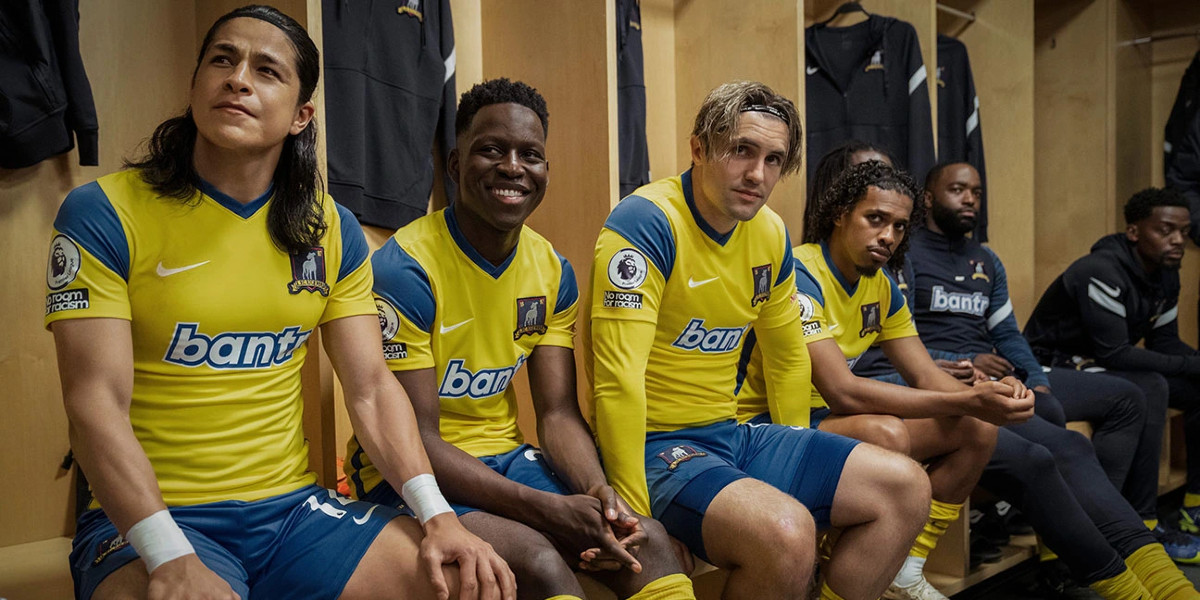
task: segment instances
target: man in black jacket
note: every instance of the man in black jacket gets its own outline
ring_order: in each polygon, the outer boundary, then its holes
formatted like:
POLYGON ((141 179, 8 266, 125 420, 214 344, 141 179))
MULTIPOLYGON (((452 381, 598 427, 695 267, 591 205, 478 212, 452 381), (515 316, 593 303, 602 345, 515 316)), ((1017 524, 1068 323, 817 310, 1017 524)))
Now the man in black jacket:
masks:
POLYGON ((1185 531, 1200 532, 1200 401, 1200 353, 1179 339, 1177 316, 1180 285, 1178 271, 1192 224, 1187 200, 1176 190, 1149 188, 1134 195, 1125 205, 1126 232, 1104 236, 1092 248, 1090 254, 1076 261, 1047 289, 1030 318, 1024 332, 1041 364, 1090 370, 1098 368, 1136 382, 1147 395, 1147 424, 1165 423, 1167 403, 1184 410, 1188 463, 1187 493, 1180 525, 1185 531), (1144 339, 1144 349, 1135 346, 1144 339))

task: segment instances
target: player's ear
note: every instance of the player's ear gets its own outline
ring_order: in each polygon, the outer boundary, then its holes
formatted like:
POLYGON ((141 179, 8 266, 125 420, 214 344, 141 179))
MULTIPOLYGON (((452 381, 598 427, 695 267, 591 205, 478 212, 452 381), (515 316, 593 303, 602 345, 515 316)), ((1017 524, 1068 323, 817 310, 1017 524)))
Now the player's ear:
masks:
POLYGON ((447 172, 451 179, 454 183, 459 183, 460 167, 460 161, 459 148, 457 147, 451 150, 447 158, 447 162, 446 166, 447 172))
POLYGON ((1139 237, 1139 233, 1137 224, 1127 224, 1125 232, 1126 238, 1130 242, 1134 243, 1138 242, 1139 237))
POLYGON ((922 196, 922 200, 923 204, 926 209, 931 209, 933 201, 933 194, 928 190, 924 190, 922 196))

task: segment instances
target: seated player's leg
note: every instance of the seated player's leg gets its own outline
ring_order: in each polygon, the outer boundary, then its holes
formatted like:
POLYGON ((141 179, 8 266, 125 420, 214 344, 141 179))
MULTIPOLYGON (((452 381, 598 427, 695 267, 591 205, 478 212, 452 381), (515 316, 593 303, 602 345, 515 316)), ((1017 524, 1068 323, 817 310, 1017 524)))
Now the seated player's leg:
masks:
MULTIPOLYGON (((118 533, 116 528, 99 508, 83 514, 79 521, 70 560, 77 598, 102 600, 146 598, 149 578, 145 565, 131 545, 118 533)), ((242 598, 248 598, 249 590, 247 574, 241 563, 234 554, 203 533, 190 526, 187 518, 178 514, 178 509, 171 509, 172 515, 196 551, 196 555, 206 566, 229 584, 231 589, 242 598)), ((197 510, 191 506, 191 513, 197 510)))
POLYGON ((822 431, 833 433, 861 441, 908 456, 911 456, 911 441, 908 429, 902 419, 890 415, 872 414, 859 414, 855 415, 830 415, 823 418, 814 426, 822 431))
MULTIPOLYGON (((419 560, 419 550, 423 534, 420 524, 413 518, 405 516, 391 520, 382 530, 358 563, 353 574, 338 597, 342 600, 363 600, 387 598, 435 598, 436 594, 428 572, 419 560)), ((452 599, 458 597, 460 580, 458 568, 454 565, 443 565, 442 571, 452 599)))
POLYGON ((786 599, 808 599, 815 560, 816 527, 812 517, 804 506, 791 497, 768 484, 751 478, 744 478, 730 483, 715 495, 702 517, 702 537, 708 561, 730 571, 721 597, 726 600, 773 598, 786 599))
POLYGON ((1174 376, 1167 378, 1170 407, 1184 411, 1184 432, 1187 462, 1187 479, 1184 512, 1196 531, 1200 533, 1200 526, 1194 526, 1200 519, 1200 378, 1174 376))
POLYGON ((468 530, 493 546, 496 552, 506 561, 516 577, 518 598, 524 600, 538 600, 563 595, 583 598, 583 589, 574 575, 573 567, 578 561, 569 565, 546 537, 537 531, 519 522, 481 511, 473 511, 460 516, 461 521, 468 530))
POLYGON ((664 598, 694 598, 694 594, 688 595, 692 588, 689 577, 682 572, 672 543, 665 528, 656 520, 644 516, 641 523, 647 536, 636 555, 643 569, 639 574, 625 568, 618 571, 603 571, 588 573, 594 578, 608 586, 621 598, 632 598, 637 599, 643 597, 664 598), (668 588, 676 590, 673 595, 664 594, 668 588))

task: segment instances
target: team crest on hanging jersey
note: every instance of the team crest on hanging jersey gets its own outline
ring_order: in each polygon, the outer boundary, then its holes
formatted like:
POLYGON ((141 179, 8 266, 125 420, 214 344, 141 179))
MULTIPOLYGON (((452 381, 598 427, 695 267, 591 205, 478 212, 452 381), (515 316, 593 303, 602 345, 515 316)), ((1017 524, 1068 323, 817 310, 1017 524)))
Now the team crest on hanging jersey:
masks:
POLYGON ((648 272, 647 262, 644 256, 638 251, 632 248, 626 248, 619 251, 611 258, 607 269, 610 282, 619 288, 627 290, 637 288, 644 282, 648 272))
POLYGON ((756 267, 752 267, 752 277, 754 284, 754 293, 751 303, 752 307, 762 302, 766 302, 770 297, 772 265, 767 264, 756 267))
POLYGON ((290 257, 293 280, 288 285, 288 289, 291 294, 298 294, 302 291, 306 291, 319 293, 323 296, 328 296, 331 287, 326 283, 325 258, 323 247, 318 246, 299 253, 294 253, 290 257))
POLYGON ((974 273, 970 276, 972 280, 979 279, 990 282, 989 276, 985 273, 983 261, 971 260, 968 262, 972 265, 974 273))
POLYGON ((868 72, 874 70, 884 70, 883 57, 883 50, 879 49, 874 52, 870 60, 870 63, 865 67, 864 72, 868 72))
POLYGON ((860 331, 860 337, 865 337, 872 333, 878 333, 882 332, 880 309, 880 305, 877 301, 860 307, 862 318, 862 327, 860 331))
POLYGON ((525 335, 545 334, 547 330, 546 321, 547 302, 545 296, 517 298, 517 323, 513 335, 514 342, 525 335))
POLYGON ((938 66, 936 72, 937 70, 936 82, 938 87, 945 88, 946 84, 943 78, 944 76, 944 67, 938 66))
POLYGON ((47 286, 52 290, 59 290, 75 280, 81 265, 81 257, 79 248, 71 239, 64 235, 60 234, 55 236, 51 243, 49 261, 47 271, 47 286))
POLYGON ((421 9, 421 0, 405 0, 402 5, 397 8, 397 14, 405 14, 416 18, 418 21, 423 22, 423 13, 421 9))

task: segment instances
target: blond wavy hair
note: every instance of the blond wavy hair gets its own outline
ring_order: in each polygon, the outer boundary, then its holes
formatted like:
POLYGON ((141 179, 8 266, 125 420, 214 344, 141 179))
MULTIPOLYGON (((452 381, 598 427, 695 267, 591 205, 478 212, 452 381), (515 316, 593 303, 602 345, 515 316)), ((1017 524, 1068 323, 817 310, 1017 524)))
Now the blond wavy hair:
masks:
POLYGON ((781 170, 781 175, 790 175, 800 170, 803 158, 803 135, 798 112, 792 101, 776 93, 763 83, 748 81, 735 81, 723 84, 712 90, 705 99, 696 116, 692 134, 699 139, 704 156, 710 160, 720 160, 728 156, 733 149, 739 118, 748 107, 765 106, 784 114, 788 132, 788 149, 781 170))

